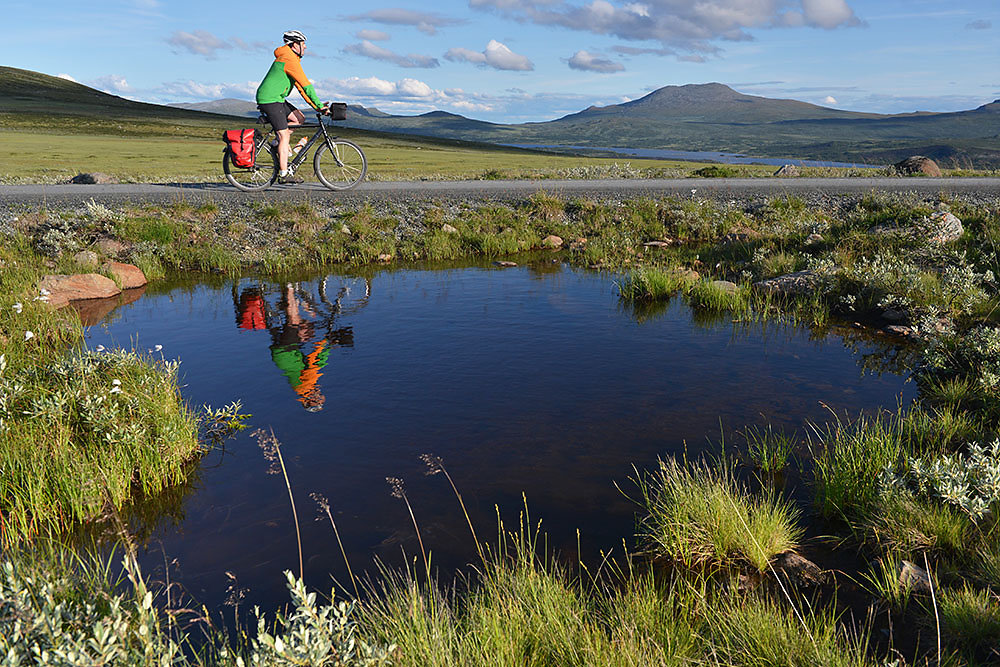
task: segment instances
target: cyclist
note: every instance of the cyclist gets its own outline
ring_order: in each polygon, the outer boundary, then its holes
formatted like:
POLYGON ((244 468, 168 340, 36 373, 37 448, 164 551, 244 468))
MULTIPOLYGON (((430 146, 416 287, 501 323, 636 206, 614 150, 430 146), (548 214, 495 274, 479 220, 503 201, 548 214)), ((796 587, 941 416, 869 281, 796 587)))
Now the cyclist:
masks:
MULTIPOLYGON (((286 100, 294 85, 306 101, 317 111, 327 113, 329 109, 319 100, 314 87, 304 73, 300 61, 306 50, 306 36, 298 30, 290 30, 283 34, 283 45, 274 50, 275 60, 256 91, 256 101, 260 110, 268 119, 278 136, 279 183, 302 183, 303 179, 288 172, 288 162, 291 155, 290 138, 292 130, 288 127, 302 124, 305 119, 303 114, 286 100)), ((300 143, 307 142, 304 137, 300 143)))

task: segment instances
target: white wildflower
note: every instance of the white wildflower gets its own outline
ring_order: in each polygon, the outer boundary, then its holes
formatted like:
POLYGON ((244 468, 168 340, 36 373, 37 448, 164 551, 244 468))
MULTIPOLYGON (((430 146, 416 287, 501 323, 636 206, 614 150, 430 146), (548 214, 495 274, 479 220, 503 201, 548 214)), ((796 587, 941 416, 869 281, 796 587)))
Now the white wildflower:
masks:
POLYGON ((27 341, 35 337, 35 335, 32 331, 28 330, 29 331, 26 331, 24 336, 24 340, 27 341))
POLYGON ((39 293, 44 296, 50 296, 51 292, 48 290, 44 288, 39 288, 39 293))
POLYGON ((96 352, 101 353, 99 352, 104 352, 106 348, 102 345, 98 344, 95 349, 96 352))
POLYGON ((155 352, 160 352, 163 348, 163 346, 159 344, 158 344, 153 347, 155 352))
POLYGON ((112 385, 116 386, 120 386, 121 385, 121 381, 119 379, 116 379, 112 380, 112 385))
POLYGON ((12 308, 13 308, 14 312, 20 314, 22 311, 23 305, 19 302, 13 304, 12 308))

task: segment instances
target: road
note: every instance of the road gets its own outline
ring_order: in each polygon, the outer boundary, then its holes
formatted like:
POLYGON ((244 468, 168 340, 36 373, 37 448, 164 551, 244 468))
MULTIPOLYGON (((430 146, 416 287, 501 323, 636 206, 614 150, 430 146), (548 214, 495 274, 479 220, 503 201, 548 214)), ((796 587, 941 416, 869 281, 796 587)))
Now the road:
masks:
POLYGON ((693 196, 714 199, 747 199, 792 195, 808 200, 817 196, 858 195, 871 191, 910 192, 930 197, 965 195, 989 200, 1000 198, 1000 178, 965 178, 945 179, 917 178, 783 179, 764 179, 581 180, 479 181, 441 182, 368 182, 349 192, 332 192, 317 184, 277 186, 260 193, 243 193, 223 183, 83 185, 30 185, 0 186, 0 208, 49 207, 71 206, 90 199, 108 205, 124 203, 168 203, 182 200, 194 203, 205 201, 233 203, 255 201, 313 201, 317 203, 355 205, 367 202, 428 200, 483 200, 502 201, 521 200, 540 190, 570 198, 616 199, 678 195, 687 198, 693 196))

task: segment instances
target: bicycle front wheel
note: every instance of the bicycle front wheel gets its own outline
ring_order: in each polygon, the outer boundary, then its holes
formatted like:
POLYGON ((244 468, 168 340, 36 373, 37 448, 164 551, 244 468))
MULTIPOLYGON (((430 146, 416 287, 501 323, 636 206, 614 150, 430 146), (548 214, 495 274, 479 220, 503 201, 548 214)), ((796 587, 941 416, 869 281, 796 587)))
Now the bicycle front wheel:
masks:
POLYGON ((230 150, 226 149, 223 159, 223 171, 228 182, 237 188, 244 191, 254 191, 266 189, 276 181, 279 172, 278 161, 265 140, 258 148, 254 167, 248 168, 242 168, 233 164, 233 156, 230 150))
POLYGON ((314 170, 319 180, 325 187, 335 190, 346 190, 354 187, 363 180, 367 172, 367 161, 362 149, 352 142, 340 139, 331 139, 332 150, 326 142, 322 143, 318 148, 314 156, 314 170))

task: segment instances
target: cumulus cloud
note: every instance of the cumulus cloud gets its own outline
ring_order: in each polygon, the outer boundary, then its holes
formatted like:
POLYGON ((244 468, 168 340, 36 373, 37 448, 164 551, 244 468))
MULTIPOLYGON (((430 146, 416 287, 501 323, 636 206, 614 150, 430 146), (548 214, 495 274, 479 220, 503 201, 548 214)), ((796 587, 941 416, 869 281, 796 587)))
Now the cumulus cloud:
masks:
POLYGON ((519 71, 534 71, 534 65, 527 57, 513 52, 506 45, 495 40, 490 40, 484 51, 480 52, 458 47, 449 49, 444 58, 454 62, 467 62, 500 70, 519 71))
POLYGON ((356 36, 358 39, 370 41, 387 41, 390 39, 390 35, 383 31, 368 29, 357 31, 356 36))
POLYGON ((741 41, 752 39, 748 29, 802 25, 829 29, 862 24, 845 0, 714 0, 710 2, 692 2, 688 0, 647 0, 616 5, 606 0, 584 0, 584 4, 567 0, 469 0, 470 7, 495 12, 516 20, 611 36, 630 41, 658 41, 667 49, 672 47, 700 53, 710 53, 717 49, 710 43, 716 40, 741 41))
POLYGON ((434 12, 424 12, 398 8, 384 8, 370 11, 362 14, 342 17, 346 21, 368 21, 382 24, 412 26, 429 35, 434 35, 439 28, 465 24, 464 20, 447 17, 434 12))
POLYGON ((992 22, 989 20, 980 19, 968 23, 965 27, 971 30, 988 30, 992 28, 992 22))
POLYGON ((823 99, 823 103, 829 105, 834 105, 838 104, 838 102, 836 98, 830 95, 828 95, 823 99))
POLYGON ((344 53, 358 55, 380 61, 387 62, 406 68, 431 68, 438 67, 440 63, 437 59, 426 55, 414 54, 402 55, 380 46, 366 40, 359 43, 347 45, 343 49, 344 53))
POLYGON ((57 74, 57 78, 59 78, 76 83, 78 83, 76 79, 70 75, 65 73, 59 73, 61 74, 57 74))
POLYGON ((204 30, 196 30, 192 32, 176 31, 166 40, 168 44, 185 50, 193 54, 200 55, 210 58, 215 58, 217 51, 232 49, 232 45, 209 32, 204 30))
POLYGON ((612 50, 620 54, 629 56, 644 55, 654 55, 661 56, 676 55, 676 51, 669 49, 645 48, 633 47, 621 45, 616 45, 612 50))
POLYGON ((217 51, 237 49, 250 52, 270 50, 271 46, 268 42, 257 42, 249 43, 237 37, 226 40, 204 30, 196 30, 192 32, 176 31, 165 41, 171 45, 195 55, 200 55, 210 59, 217 58, 217 51))
POLYGON ((259 82, 255 81, 248 81, 244 83, 201 83, 190 80, 181 80, 162 84, 154 93, 158 98, 176 101, 209 101, 226 98, 247 99, 253 99, 259 82))
POLYGON ((116 74, 110 74, 94 80, 89 84, 93 87, 104 92, 118 95, 130 93, 134 92, 124 76, 116 74))
POLYGON ((602 58, 597 55, 588 52, 584 50, 579 50, 567 61, 570 68, 583 71, 589 71, 601 73, 613 73, 623 71, 625 68, 623 64, 608 59, 602 58))

